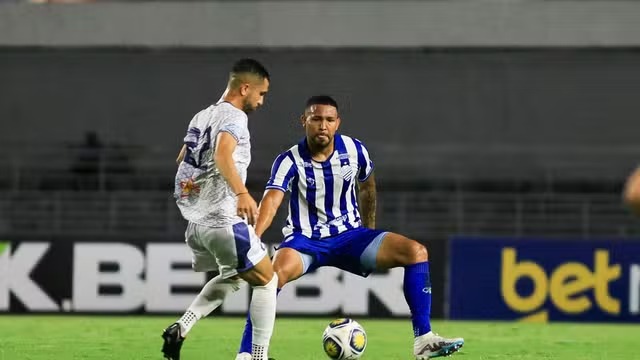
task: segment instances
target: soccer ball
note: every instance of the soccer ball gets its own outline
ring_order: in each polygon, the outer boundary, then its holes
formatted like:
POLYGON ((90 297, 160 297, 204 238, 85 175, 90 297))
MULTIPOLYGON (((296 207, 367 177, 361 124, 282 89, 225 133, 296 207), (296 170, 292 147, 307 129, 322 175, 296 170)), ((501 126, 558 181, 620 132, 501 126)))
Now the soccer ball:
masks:
POLYGON ((354 320, 347 318, 342 318, 331 321, 324 331, 323 336, 323 348, 325 352, 331 359, 344 360, 354 360, 360 358, 364 352, 367 343, 367 339, 365 331, 361 325, 354 320))

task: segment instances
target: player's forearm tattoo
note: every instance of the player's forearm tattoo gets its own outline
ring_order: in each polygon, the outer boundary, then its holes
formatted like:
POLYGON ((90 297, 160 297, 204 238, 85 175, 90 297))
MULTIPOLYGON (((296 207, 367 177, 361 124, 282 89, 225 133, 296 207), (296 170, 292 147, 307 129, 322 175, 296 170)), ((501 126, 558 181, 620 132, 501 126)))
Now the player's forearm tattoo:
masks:
POLYGON ((359 202, 363 224, 366 228, 375 228, 376 208, 376 188, 374 179, 371 178, 366 181, 360 184, 359 191, 359 202))

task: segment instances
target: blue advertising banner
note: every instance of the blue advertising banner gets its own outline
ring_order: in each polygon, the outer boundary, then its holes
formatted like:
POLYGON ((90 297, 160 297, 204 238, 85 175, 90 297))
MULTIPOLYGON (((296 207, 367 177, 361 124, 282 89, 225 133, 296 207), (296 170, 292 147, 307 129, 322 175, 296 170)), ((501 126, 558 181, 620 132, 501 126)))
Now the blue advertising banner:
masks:
POLYGON ((486 319, 540 321, 593 321, 640 322, 640 242, 613 240, 577 240, 565 239, 458 237, 450 240, 449 317, 453 319, 486 319))

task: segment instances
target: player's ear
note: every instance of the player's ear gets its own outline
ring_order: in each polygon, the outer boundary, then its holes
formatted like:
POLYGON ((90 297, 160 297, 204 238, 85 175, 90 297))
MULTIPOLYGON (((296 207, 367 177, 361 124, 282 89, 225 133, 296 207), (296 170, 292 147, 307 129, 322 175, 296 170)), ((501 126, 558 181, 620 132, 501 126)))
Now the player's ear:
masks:
POLYGON ((249 91, 250 85, 249 83, 242 83, 239 88, 240 93, 242 96, 246 96, 247 95, 249 91))
POLYGON ((304 128, 306 123, 306 118, 305 114, 302 114, 300 117, 300 123, 304 128))
POLYGON ((336 119, 336 126, 335 130, 337 131, 339 129, 341 122, 341 118, 338 116, 336 119))

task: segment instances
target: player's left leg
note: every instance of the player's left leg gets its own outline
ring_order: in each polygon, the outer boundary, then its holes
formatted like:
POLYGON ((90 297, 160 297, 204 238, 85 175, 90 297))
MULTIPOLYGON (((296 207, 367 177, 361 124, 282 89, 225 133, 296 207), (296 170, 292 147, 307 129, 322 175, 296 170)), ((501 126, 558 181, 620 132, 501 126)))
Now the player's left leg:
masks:
POLYGON ((180 349, 185 338, 188 333, 199 319, 206 316, 220 306, 227 294, 238 290, 244 281, 237 276, 225 280, 220 274, 207 282, 203 288, 180 319, 165 329, 162 335, 164 342, 162 351, 167 359, 176 360, 180 360, 180 349))
MULTIPOLYGON (((432 292, 431 287, 428 252, 425 246, 416 241, 395 233, 387 233, 378 245, 374 242, 371 246, 378 246, 375 259, 377 269, 388 269, 402 266, 405 270, 403 288, 405 298, 411 311, 414 334, 414 354, 418 360, 427 359, 433 357, 449 355, 459 349, 465 343, 462 338, 447 339, 440 336, 431 331, 430 317, 432 292)), ((373 249, 369 248, 369 253, 373 252, 373 249)))

